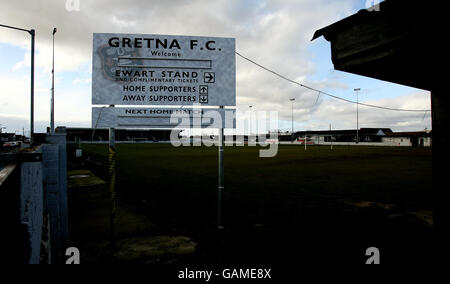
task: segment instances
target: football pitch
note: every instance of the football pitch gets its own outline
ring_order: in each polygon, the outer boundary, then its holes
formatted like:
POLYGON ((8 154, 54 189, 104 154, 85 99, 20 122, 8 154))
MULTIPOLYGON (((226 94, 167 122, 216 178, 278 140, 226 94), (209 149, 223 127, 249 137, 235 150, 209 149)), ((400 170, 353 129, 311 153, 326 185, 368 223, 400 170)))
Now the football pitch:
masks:
MULTIPOLYGON (((280 145, 276 156, 272 158, 259 158, 260 147, 242 146, 225 147, 225 188, 223 194, 223 217, 224 231, 217 234, 218 180, 218 147, 174 147, 169 144, 117 144, 116 149, 116 180, 119 205, 139 214, 151 224, 151 229, 133 235, 133 231, 121 232, 120 227, 127 227, 131 221, 119 217, 119 239, 148 235, 181 235, 190 237, 197 245, 191 262, 224 263, 284 262, 291 257, 296 257, 303 261, 319 262, 329 253, 339 254, 342 260, 357 263, 364 260, 364 248, 377 245, 388 255, 385 259, 394 262, 403 257, 412 243, 418 246, 416 253, 426 254, 429 244, 426 240, 431 238, 431 190, 432 186, 431 149, 423 148, 344 146, 311 146, 305 151, 304 146, 290 145, 280 145)), ((108 182, 108 145, 82 144, 81 148, 89 161, 85 166, 108 182)), ((107 211, 93 216, 88 220, 74 216, 78 235, 83 235, 83 222, 107 223, 107 211), (103 216, 101 221, 94 216, 103 216)), ((76 193, 77 206, 72 206, 75 214, 83 209, 83 190, 76 193)), ((107 185, 103 198, 107 198, 107 185)))

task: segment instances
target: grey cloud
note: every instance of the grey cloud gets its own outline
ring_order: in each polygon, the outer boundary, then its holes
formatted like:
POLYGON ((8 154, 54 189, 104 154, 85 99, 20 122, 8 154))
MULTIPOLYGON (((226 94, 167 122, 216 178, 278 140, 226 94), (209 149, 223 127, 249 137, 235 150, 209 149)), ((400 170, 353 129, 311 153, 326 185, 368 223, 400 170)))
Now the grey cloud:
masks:
MULTIPOLYGON (((326 0, 278 0, 268 1, 247 0, 243 1, 233 0, 205 1, 183 0, 129 0, 80 0, 80 12, 68 12, 65 8, 65 0, 42 0, 24 1, 2 0, 0 4, 0 18, 2 23, 29 28, 35 28, 37 32, 37 48, 42 51, 42 66, 48 65, 52 37, 51 32, 53 27, 57 27, 58 68, 72 71, 74 67, 90 63, 92 55, 92 32, 111 32, 161 34, 174 34, 235 37, 238 50, 243 54, 292 79, 305 78, 315 73, 315 67, 308 50, 312 34, 318 29, 355 12, 352 8, 353 0, 330 1, 326 0)), ((243 109, 253 104, 259 109, 279 111, 281 120, 289 120, 291 112, 290 98, 296 97, 296 116, 299 121, 326 121, 329 117, 340 122, 342 126, 349 126, 353 115, 352 105, 347 105, 320 97, 319 101, 314 105, 317 95, 290 83, 279 79, 256 66, 237 58, 237 105, 243 109)), ((307 83, 319 89, 338 88, 348 88, 337 79, 330 76, 329 80, 307 83)), ((0 29, 0 41, 23 45, 25 41, 22 34, 9 32, 0 29)), ((373 115, 373 121, 379 118, 380 124, 404 120, 418 118, 392 114, 381 116, 373 115)))

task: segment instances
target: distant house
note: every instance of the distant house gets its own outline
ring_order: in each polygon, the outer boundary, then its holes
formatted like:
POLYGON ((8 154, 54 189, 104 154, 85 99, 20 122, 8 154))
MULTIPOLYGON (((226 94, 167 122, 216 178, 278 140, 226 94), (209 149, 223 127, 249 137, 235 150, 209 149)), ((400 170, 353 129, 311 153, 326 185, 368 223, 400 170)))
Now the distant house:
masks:
POLYGON ((360 128, 357 134, 356 129, 350 130, 339 130, 307 131, 301 131, 290 134, 281 133, 279 137, 279 142, 291 142, 303 144, 305 143, 309 145, 327 145, 333 143, 336 145, 345 145, 356 142, 358 136, 358 142, 363 145, 395 146, 416 147, 431 147, 432 141, 431 131, 405 132, 394 132, 389 128, 360 128))
POLYGON ((13 133, 1 133, 0 131, 0 142, 18 141, 20 141, 22 142, 26 140, 26 137, 22 135, 20 135, 13 133))
POLYGON ((399 146, 422 147, 431 147, 432 141, 431 135, 431 131, 420 131, 418 132, 401 132, 391 133, 382 138, 383 143, 391 144, 393 146, 399 146))

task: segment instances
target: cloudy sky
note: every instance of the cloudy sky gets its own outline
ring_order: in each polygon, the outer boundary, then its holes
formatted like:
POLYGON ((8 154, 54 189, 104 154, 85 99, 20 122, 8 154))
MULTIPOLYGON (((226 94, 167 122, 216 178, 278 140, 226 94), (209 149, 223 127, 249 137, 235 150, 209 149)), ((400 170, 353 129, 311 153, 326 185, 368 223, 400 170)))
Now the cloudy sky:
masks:
MULTIPOLYGON (((55 54, 56 83, 55 87, 56 99, 55 116, 57 125, 91 127, 91 86, 92 36, 93 32, 211 36, 236 38, 236 48, 239 53, 293 80, 350 100, 356 100, 354 88, 361 88, 360 102, 395 108, 430 110, 430 96, 429 92, 333 70, 329 43, 322 38, 310 42, 316 30, 352 14, 366 7, 367 0, 127 0, 1 0, 0 5, 0 24, 36 30, 36 60, 35 127, 37 132, 43 132, 49 124, 52 52, 52 29, 57 26, 55 54)), ((345 129, 354 128, 356 123, 356 105, 323 96, 283 80, 237 56, 237 110, 243 112, 247 110, 251 104, 256 111, 279 111, 279 129, 291 130, 291 98, 295 98, 294 113, 296 130, 325 130, 331 123, 334 129, 345 129)), ((30 36, 23 32, 0 28, 0 127, 5 127, 8 132, 29 130, 30 36)), ((431 129, 430 112, 399 112, 376 109, 360 106, 360 127, 386 127, 398 131, 431 129)))

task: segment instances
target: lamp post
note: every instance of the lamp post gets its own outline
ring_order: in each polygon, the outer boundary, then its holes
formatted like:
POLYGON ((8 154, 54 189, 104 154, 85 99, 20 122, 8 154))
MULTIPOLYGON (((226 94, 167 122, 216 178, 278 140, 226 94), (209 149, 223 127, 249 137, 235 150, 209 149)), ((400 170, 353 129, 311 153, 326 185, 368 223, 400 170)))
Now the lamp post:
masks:
POLYGON ((290 100, 292 103, 292 112, 291 125, 292 123, 291 128, 291 139, 293 143, 294 135, 294 104, 295 98, 291 98, 290 100))
POLYGON ((0 24, 0 27, 8 28, 10 29, 22 31, 29 33, 31 36, 31 74, 30 99, 30 145, 34 144, 33 143, 34 127, 34 70, 35 42, 35 31, 34 29, 28 30, 11 26, 0 24))
POLYGON ((360 143, 359 142, 359 92, 362 90, 359 88, 355 88, 354 91, 356 92, 357 100, 357 121, 356 134, 357 132, 356 137, 356 144, 360 143))
POLYGON ((252 115, 251 110, 253 106, 251 105, 249 105, 250 114, 249 127, 249 138, 250 140, 250 136, 252 135, 252 115))
POLYGON ((52 79, 51 98, 51 111, 50 124, 50 128, 51 134, 53 134, 55 129, 54 118, 54 70, 55 72, 54 65, 54 51, 55 35, 57 31, 57 30, 55 27, 53 30, 53 47, 52 66, 52 79))

